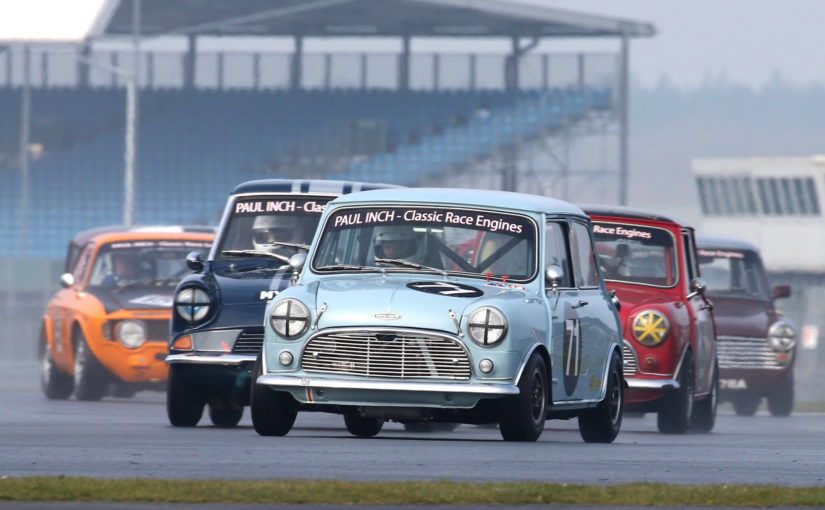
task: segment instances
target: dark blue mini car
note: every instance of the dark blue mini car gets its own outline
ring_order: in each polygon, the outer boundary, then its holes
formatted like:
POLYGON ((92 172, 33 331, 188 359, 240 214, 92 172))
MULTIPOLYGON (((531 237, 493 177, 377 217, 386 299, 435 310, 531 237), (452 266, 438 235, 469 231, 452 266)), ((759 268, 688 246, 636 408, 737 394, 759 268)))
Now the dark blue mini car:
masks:
POLYGON ((215 241, 205 261, 197 251, 187 256, 187 264, 195 272, 181 281, 175 292, 169 340, 167 406, 170 423, 175 426, 195 426, 202 416, 204 405, 208 404, 211 421, 215 426, 230 427, 237 425, 249 400, 250 371, 261 349, 264 333, 262 324, 266 303, 288 286, 293 275, 288 263, 290 256, 307 250, 327 202, 342 194, 387 187, 387 185, 340 181, 270 179, 241 183, 231 192, 215 241))

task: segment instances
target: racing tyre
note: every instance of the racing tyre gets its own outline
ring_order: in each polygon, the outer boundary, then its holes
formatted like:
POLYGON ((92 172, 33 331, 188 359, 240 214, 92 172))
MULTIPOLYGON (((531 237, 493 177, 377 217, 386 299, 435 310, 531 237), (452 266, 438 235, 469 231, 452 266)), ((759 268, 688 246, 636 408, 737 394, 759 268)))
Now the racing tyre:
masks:
POLYGON ((74 392, 76 399, 84 401, 98 401, 103 397, 108 388, 108 378, 104 368, 96 358, 88 346, 86 339, 82 332, 78 330, 75 335, 74 364, 74 392))
POLYGON ((381 430, 385 420, 378 418, 371 418, 363 417, 358 414, 345 414, 344 417, 345 424, 347 429, 352 435, 360 437, 372 437, 378 434, 381 430))
POLYGON ((290 431, 297 416, 297 403, 289 393, 275 391, 268 387, 257 384, 257 379, 262 373, 262 361, 260 353, 253 368, 253 376, 251 382, 250 395, 251 415, 254 428, 259 435, 266 436, 284 436, 290 431))
POLYGON ((49 399, 56 400, 64 400, 69 398, 73 391, 73 387, 74 383, 71 375, 60 373, 54 361, 46 338, 45 331, 41 331, 39 346, 38 346, 41 371, 41 387, 45 396, 49 399))
POLYGON ((210 419, 215 427, 228 428, 236 427, 242 417, 244 408, 235 404, 228 399, 213 399, 208 406, 210 419))
POLYGON ((548 388, 546 363, 540 354, 534 353, 528 361, 518 385, 520 391, 518 395, 507 397, 502 403, 499 419, 500 433, 505 441, 517 441, 532 442, 537 440, 543 431, 547 413, 548 388))
POLYGON ((748 393, 742 393, 736 394, 733 398, 732 403, 735 411, 738 416, 753 416, 757 410, 761 400, 761 396, 754 393, 746 392, 748 393))
POLYGON ((605 397, 596 408, 586 411, 578 417, 580 435, 586 443, 611 443, 619 433, 623 419, 624 385, 621 357, 615 351, 611 357, 605 397))
POLYGON ((718 402, 718 366, 714 363, 714 370, 711 385, 710 392, 704 400, 695 405, 693 415, 691 427, 693 431, 700 433, 708 433, 714 428, 718 402))
POLYGON ((792 411, 794 403, 794 383, 792 378, 789 378, 783 385, 769 393, 767 399, 768 409, 772 416, 785 417, 790 415, 792 411))
POLYGON ((667 434, 683 434, 688 431, 693 412, 694 374, 692 354, 688 352, 682 362, 682 367, 678 381, 681 388, 671 390, 666 394, 665 399, 657 416, 657 425, 659 432, 667 434))
POLYGON ((181 367, 172 364, 169 368, 169 373, 167 383, 167 414, 171 425, 178 427, 195 427, 200 420, 203 412, 204 400, 198 388, 183 381, 180 374, 181 367))

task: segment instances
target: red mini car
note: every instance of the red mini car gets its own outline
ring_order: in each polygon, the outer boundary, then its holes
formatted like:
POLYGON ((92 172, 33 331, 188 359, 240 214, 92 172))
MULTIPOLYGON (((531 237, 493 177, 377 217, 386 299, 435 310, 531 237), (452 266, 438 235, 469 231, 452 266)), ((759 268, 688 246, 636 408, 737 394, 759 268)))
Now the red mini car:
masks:
POLYGON ((627 382, 626 410, 630 412, 656 412, 658 429, 664 433, 709 432, 714 426, 718 395, 718 374, 712 304, 704 295, 705 284, 700 276, 693 229, 663 216, 621 208, 585 208, 592 219, 595 241, 603 276, 609 289, 615 291, 622 305, 620 312, 624 336, 623 349, 624 376, 627 382))

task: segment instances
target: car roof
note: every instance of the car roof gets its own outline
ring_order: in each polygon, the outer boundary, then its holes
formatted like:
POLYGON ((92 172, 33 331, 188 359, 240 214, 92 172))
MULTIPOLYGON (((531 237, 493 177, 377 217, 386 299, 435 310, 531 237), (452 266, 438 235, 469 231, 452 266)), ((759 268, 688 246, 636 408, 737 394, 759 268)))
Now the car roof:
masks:
POLYGON ((682 222, 674 218, 670 217, 654 212, 638 209, 622 206, 588 205, 582 205, 581 208, 590 216, 594 215, 619 217, 636 220, 645 220, 674 223, 679 225, 688 226, 682 222))
POLYGON ((160 226, 107 226, 90 229, 77 233, 72 239, 71 244, 84 245, 94 238, 112 234, 146 234, 150 236, 160 234, 210 234, 214 235, 216 231, 216 227, 206 226, 197 226, 164 225, 160 226))
POLYGON ((749 242, 739 238, 728 236, 701 234, 696 234, 696 243, 698 248, 711 248, 733 250, 746 250, 755 252, 759 252, 759 249, 754 245, 749 242))
POLYGON ((397 186, 389 184, 359 182, 359 181, 283 179, 262 179, 247 181, 239 184, 231 191, 231 195, 253 193, 311 193, 344 194, 360 191, 393 187, 397 186))
POLYGON ((423 202, 434 206, 453 205, 480 207, 490 207, 520 211, 569 214, 586 217, 583 211, 576 206, 567 202, 543 196, 503 191, 470 189, 444 188, 398 188, 370 191, 354 195, 344 195, 334 200, 335 204, 351 204, 367 202, 381 202, 416 203, 423 202))

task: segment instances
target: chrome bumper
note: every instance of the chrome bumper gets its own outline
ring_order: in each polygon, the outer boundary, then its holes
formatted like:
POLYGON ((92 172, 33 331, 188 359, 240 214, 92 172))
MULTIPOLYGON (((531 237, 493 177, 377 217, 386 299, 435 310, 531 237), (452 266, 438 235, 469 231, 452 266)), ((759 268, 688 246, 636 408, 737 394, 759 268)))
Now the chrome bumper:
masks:
POLYGON ((681 388, 679 382, 673 379, 645 379, 625 378, 628 389, 664 390, 677 389, 681 388))
POLYGON ((363 390, 395 391, 408 392, 431 392, 499 396, 516 395, 520 393, 517 385, 482 384, 407 382, 399 382, 382 380, 370 381, 343 379, 315 378, 295 376, 275 375, 260 375, 257 380, 257 384, 283 388, 313 388, 363 390))
POLYGON ((233 354, 224 354, 218 353, 214 354, 196 353, 190 353, 186 354, 176 354, 168 355, 165 359, 166 364, 199 364, 222 365, 239 365, 256 361, 257 356, 253 355, 233 354))

